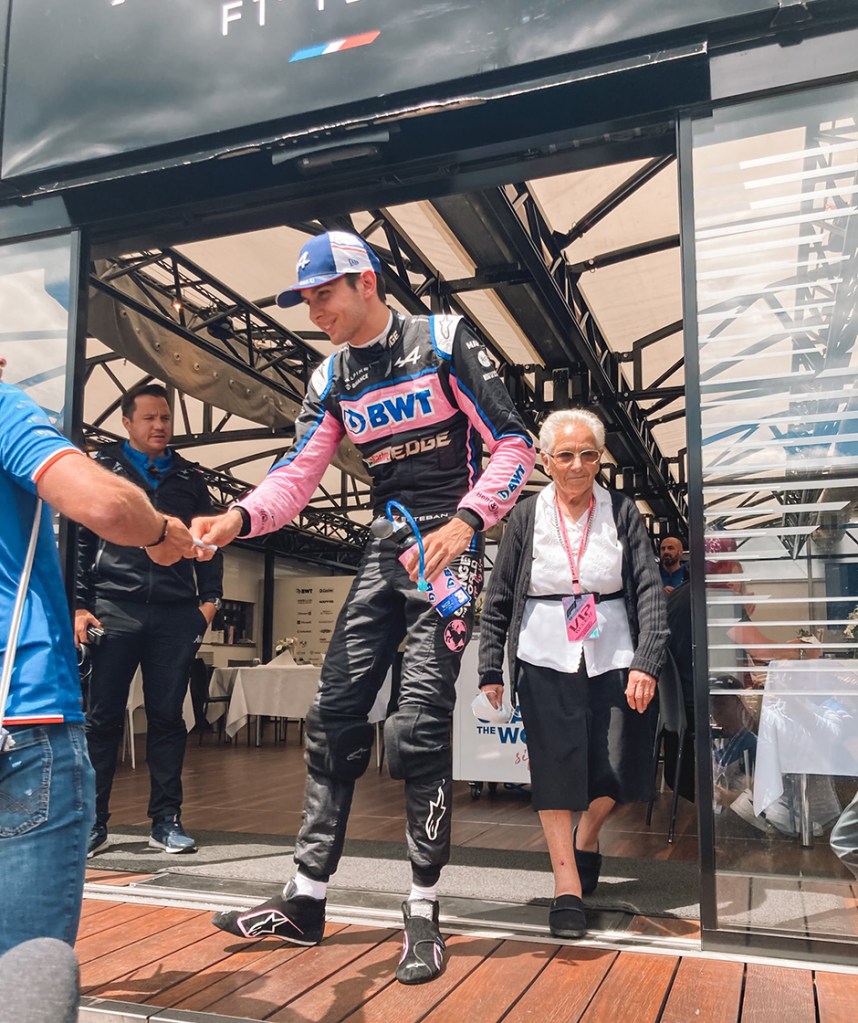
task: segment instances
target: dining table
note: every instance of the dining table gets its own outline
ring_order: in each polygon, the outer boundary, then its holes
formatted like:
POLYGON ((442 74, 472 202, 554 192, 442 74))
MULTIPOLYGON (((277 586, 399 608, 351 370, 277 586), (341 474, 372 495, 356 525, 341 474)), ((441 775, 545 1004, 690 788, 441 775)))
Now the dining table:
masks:
POLYGON ((769 664, 761 701, 753 792, 754 813, 759 816, 784 796, 786 776, 795 776, 798 781, 797 805, 794 809, 802 845, 812 845, 813 823, 825 824, 813 820, 808 776, 823 776, 827 779, 840 776, 858 777, 858 661, 849 659, 820 659, 807 660, 774 660, 769 664))
MULTIPOLYGON (((224 731, 232 739, 254 716, 257 720, 256 745, 261 743, 259 721, 264 717, 304 720, 318 690, 321 672, 321 666, 271 662, 265 665, 214 669, 209 685, 209 696, 229 696, 224 731)), ((391 689, 391 677, 389 672, 383 683, 369 716, 370 723, 376 724, 384 720, 391 689)), ((207 715, 210 723, 214 723, 223 712, 223 704, 210 704, 207 715)))

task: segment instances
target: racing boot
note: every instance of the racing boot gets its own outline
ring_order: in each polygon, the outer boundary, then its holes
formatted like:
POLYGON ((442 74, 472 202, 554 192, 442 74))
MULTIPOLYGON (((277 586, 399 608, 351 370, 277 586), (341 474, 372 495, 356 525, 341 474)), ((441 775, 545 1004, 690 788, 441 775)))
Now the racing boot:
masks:
POLYGON ((243 911, 217 912, 211 922, 220 929, 242 938, 255 939, 273 936, 293 945, 312 946, 323 940, 326 900, 319 900, 296 894, 293 880, 282 893, 253 908, 243 911))
POLYGON ((402 955, 396 970, 396 979, 401 983, 410 985, 427 982, 438 976, 443 971, 445 944, 439 932, 439 905, 437 901, 425 900, 410 900, 402 903, 404 926, 402 955))

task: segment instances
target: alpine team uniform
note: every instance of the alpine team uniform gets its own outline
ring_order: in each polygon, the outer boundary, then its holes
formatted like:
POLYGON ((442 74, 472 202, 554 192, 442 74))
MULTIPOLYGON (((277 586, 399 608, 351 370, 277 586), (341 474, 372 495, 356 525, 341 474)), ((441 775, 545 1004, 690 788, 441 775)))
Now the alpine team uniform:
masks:
POLYGON ((461 657, 471 631, 474 601, 482 582, 482 541, 478 534, 496 523, 514 504, 535 463, 532 442, 486 350, 459 316, 406 316, 394 311, 380 340, 358 347, 343 346, 314 372, 298 419, 293 447, 253 493, 237 504, 247 525, 240 535, 255 535, 279 529, 305 507, 344 436, 353 441, 371 473, 374 514, 383 515, 389 499, 403 503, 425 532, 457 515, 478 531, 471 546, 450 567, 471 594, 471 602, 452 616, 442 618, 413 583, 399 560, 403 552, 392 539, 371 539, 337 624, 323 667, 318 695, 306 721, 307 786, 303 824, 296 844, 295 861, 308 877, 326 881, 338 866, 354 785, 369 763, 373 734, 366 718, 403 637, 407 634, 398 709, 385 724, 385 744, 391 776, 405 780, 408 846, 416 885, 434 885, 449 856, 452 758, 450 724, 461 657), (491 457, 480 475, 483 444, 491 457))

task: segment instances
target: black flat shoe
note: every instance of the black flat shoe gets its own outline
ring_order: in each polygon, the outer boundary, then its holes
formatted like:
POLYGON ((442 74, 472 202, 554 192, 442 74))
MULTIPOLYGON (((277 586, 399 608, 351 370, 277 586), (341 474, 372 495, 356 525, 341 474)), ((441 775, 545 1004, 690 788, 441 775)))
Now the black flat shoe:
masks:
POLYGON ((569 894, 559 896, 552 900, 549 916, 549 923, 551 934, 556 937, 572 939, 583 938, 586 932, 586 919, 582 899, 574 895, 569 894))
POLYGON ((584 896, 591 894, 597 886, 602 865, 602 855, 598 852, 580 851, 575 844, 577 827, 573 830, 573 845, 575 861, 582 887, 582 892, 584 896))

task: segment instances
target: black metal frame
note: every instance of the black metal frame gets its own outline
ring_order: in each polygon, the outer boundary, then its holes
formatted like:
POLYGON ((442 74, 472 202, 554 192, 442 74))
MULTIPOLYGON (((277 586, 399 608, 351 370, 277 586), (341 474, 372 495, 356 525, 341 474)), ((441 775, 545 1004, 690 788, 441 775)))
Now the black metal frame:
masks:
MULTIPOLYGON (((473 194, 436 199, 433 205, 479 267, 471 279, 448 282, 390 214, 385 209, 371 209, 372 220, 364 233, 380 253, 388 291, 410 312, 465 311, 457 297, 465 292, 492 287, 513 316, 524 323, 544 364, 518 366, 509 361, 481 323, 473 323, 494 356, 520 410, 534 432, 550 409, 577 402, 597 405, 605 417, 611 453, 617 461, 604 466, 608 480, 648 502, 663 531, 684 531, 684 465, 675 480, 651 433, 642 401, 652 401, 657 412, 681 399, 682 389, 642 386, 642 352, 658 340, 649 337, 637 346, 635 386, 629 389, 620 370, 621 357, 611 351, 578 285, 577 275, 564 256, 560 243, 526 184, 518 183, 473 194)), ((242 297, 176 249, 150 250, 100 261, 91 278, 92 287, 164 331, 240 370, 258 385, 299 403, 303 397, 309 377, 322 358, 308 342, 311 335, 291 332, 266 312, 275 296, 252 300, 242 297), (133 295, 123 288, 123 280, 134 286, 133 295)), ((290 428, 228 429, 231 416, 203 403, 202 428, 207 443, 258 439, 276 442, 269 448, 219 465, 207 474, 217 503, 246 488, 232 474, 242 463, 268 457, 277 462, 287 445, 290 428), (231 479, 223 493, 216 492, 225 486, 218 473, 231 479)), ((321 488, 310 505, 341 515, 367 512, 369 492, 365 481, 341 471, 341 485, 335 493, 321 488)), ((675 159, 661 154, 615 189, 574 228, 578 237, 675 159)), ((184 431, 173 439, 178 448, 201 444, 200 432, 192 429, 184 395, 176 395, 184 431)), ((349 214, 293 226, 310 234, 337 227, 356 230, 349 214)), ((101 425, 118 404, 121 394, 86 426, 88 443, 107 440, 101 425)), ((86 376, 99 370, 111 376, 109 354, 91 359, 86 376)), ((361 532, 343 537, 344 544, 363 541, 361 532)), ((316 523, 301 521, 301 527, 317 533, 316 523)))

